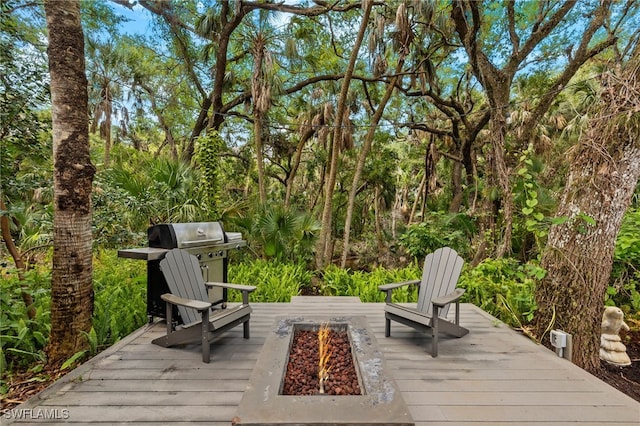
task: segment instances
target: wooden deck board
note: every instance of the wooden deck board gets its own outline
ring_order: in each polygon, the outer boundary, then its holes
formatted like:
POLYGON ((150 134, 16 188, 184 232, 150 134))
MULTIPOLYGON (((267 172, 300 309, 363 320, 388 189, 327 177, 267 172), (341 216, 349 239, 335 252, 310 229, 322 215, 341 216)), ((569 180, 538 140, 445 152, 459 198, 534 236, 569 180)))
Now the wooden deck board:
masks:
POLYGON ((25 415, 29 409, 32 415, 20 420, 4 417, 1 424, 55 424, 55 420, 33 417, 37 414, 49 414, 67 410, 68 418, 60 421, 80 425, 156 425, 167 424, 230 425, 266 338, 278 316, 366 316, 370 326, 417 425, 497 425, 539 426, 565 424, 627 426, 640 424, 640 404, 551 352, 510 329, 472 305, 461 305, 461 324, 470 329, 470 334, 459 339, 441 338, 438 358, 429 356, 430 338, 400 324, 392 324, 391 338, 384 338, 383 304, 361 303, 353 300, 322 298, 296 298, 293 304, 253 304, 250 341, 242 338, 242 326, 220 335, 211 345, 211 364, 202 364, 200 346, 196 344, 180 348, 160 348, 150 342, 164 332, 162 323, 146 326, 69 374, 31 400, 14 409, 14 413, 25 415))

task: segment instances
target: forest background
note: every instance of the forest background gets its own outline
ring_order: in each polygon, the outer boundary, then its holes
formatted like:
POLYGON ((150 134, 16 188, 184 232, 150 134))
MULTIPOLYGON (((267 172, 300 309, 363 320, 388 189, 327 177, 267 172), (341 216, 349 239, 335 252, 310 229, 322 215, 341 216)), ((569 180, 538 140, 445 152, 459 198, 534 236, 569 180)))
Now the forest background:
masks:
MULTIPOLYGON (((468 300, 545 344, 550 328, 560 328, 574 335, 575 363, 592 372, 597 371, 600 321, 604 305, 620 305, 631 325, 637 324, 640 305, 640 118, 638 2, 452 1, 335 2, 167 1, 140 0, 80 1, 81 32, 86 69, 89 166, 96 174, 75 183, 89 185, 90 237, 88 280, 55 272, 60 263, 77 264, 72 239, 55 242, 59 190, 56 181, 66 171, 60 152, 71 158, 78 152, 66 149, 55 133, 55 103, 51 101, 53 34, 46 32, 57 14, 79 2, 44 2, 9 0, 2 3, 1 98, 2 260, 0 344, 3 394, 12 375, 72 366, 145 324, 146 275, 142 263, 116 258, 116 249, 146 245, 146 227, 163 222, 222 221, 227 231, 241 231, 249 247, 231 254, 230 281, 256 285, 255 301, 282 302, 297 294, 357 295, 364 301, 383 301, 377 285, 419 277, 423 256, 441 246, 452 246, 467 260, 461 283, 468 300), (62 331, 58 313, 79 308, 90 316, 84 325, 62 331), (56 290, 72 282, 79 290, 76 308, 57 302, 56 290), (126 33, 123 26, 131 12, 147 18, 146 32, 126 33)), ((407 292, 399 296, 404 302, 416 296, 407 292)))

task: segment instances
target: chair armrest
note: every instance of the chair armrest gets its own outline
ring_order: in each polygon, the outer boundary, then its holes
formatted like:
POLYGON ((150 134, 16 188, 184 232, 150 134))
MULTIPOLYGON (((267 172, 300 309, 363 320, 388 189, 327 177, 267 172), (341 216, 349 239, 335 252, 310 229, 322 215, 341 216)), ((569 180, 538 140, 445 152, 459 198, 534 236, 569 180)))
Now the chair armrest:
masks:
POLYGON ((199 311, 204 311, 211 307, 211 303, 201 301, 182 298, 169 293, 165 294, 162 294, 161 297, 163 301, 176 305, 178 305, 195 309, 199 311))
POLYGON ((432 299, 432 304, 439 307, 443 307, 448 304, 455 301, 459 300, 461 296, 465 293, 466 290, 461 288, 456 288, 453 293, 436 298, 432 299))
POLYGON ((258 287, 254 286, 245 285, 229 283, 215 282, 206 282, 205 285, 210 288, 213 287, 225 288, 237 290, 242 291, 253 292, 258 287))
POLYGON ((379 290, 382 291, 387 291, 391 290, 408 285, 413 285, 418 284, 422 281, 419 279, 415 279, 417 280, 412 280, 401 282, 382 285, 378 286, 379 290))
POLYGON ((378 287, 380 291, 386 292, 385 303, 392 303, 392 293, 393 289, 399 288, 405 286, 418 284, 422 281, 418 279, 419 280, 412 280, 401 282, 382 285, 378 287))

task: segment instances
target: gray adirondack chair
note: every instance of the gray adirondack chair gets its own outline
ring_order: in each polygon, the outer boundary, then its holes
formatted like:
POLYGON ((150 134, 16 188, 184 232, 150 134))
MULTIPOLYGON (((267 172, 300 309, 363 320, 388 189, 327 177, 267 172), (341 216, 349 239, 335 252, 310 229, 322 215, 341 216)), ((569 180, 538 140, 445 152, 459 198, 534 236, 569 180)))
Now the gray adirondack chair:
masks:
POLYGON ((227 283, 209 282, 205 283, 202 274, 197 258, 186 251, 181 249, 173 249, 166 254, 164 259, 160 261, 160 268, 171 292, 160 296, 166 303, 167 334, 153 340, 153 343, 163 347, 170 347, 195 342, 200 340, 202 344, 202 358, 204 363, 210 363, 210 343, 215 335, 243 323, 243 333, 245 340, 250 337, 249 321, 252 310, 249 304, 249 293, 255 290, 256 286, 250 286, 227 283), (212 309, 212 304, 208 299, 207 288, 218 287, 242 291, 242 304, 228 309, 212 309), (173 322, 173 305, 176 305, 184 324, 176 326, 173 322))
POLYGON ((464 262, 454 249, 443 247, 426 256, 421 280, 415 280, 378 286, 380 290, 386 292, 385 317, 385 336, 390 337, 391 320, 410 326, 417 330, 425 332, 431 331, 432 340, 431 355, 436 358, 438 352, 438 333, 443 332, 458 337, 466 335, 469 331, 459 325, 459 300, 466 290, 456 287, 464 262), (416 308, 392 303, 392 293, 394 289, 409 285, 415 285, 420 284, 416 308), (451 302, 456 304, 454 323, 447 320, 447 316, 451 302))

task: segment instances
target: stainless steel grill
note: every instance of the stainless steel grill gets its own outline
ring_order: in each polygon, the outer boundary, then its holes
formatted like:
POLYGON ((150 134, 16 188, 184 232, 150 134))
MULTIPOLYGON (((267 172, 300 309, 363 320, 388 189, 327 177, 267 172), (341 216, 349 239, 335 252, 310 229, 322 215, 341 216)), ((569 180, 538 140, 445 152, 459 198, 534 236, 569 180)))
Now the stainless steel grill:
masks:
MULTIPOLYGON (((228 251, 245 246, 247 242, 242 239, 241 233, 228 233, 224 231, 221 222, 194 222, 190 223, 157 224, 148 229, 148 247, 118 250, 118 256, 124 258, 138 259, 147 261, 147 314, 150 321, 155 317, 166 318, 165 305, 160 296, 170 292, 167 284, 160 270, 159 264, 166 252, 174 248, 181 248, 196 256, 199 260, 203 275, 205 281, 227 282, 228 256, 228 251)), ((214 289, 209 292, 209 298, 211 303, 222 308, 226 307, 227 296, 226 290, 214 289)), ((176 309, 173 316, 180 323, 181 319, 176 309)))

